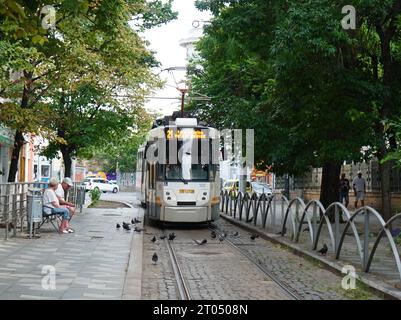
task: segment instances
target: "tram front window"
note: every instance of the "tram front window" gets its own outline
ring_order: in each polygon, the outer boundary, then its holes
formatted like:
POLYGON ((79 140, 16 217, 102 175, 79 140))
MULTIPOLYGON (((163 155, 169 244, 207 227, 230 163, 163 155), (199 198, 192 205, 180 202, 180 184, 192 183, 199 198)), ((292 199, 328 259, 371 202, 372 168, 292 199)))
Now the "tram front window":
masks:
POLYGON ((179 164, 173 165, 170 164, 166 165, 165 180, 183 180, 188 181, 186 180, 204 181, 208 181, 209 177, 209 165, 195 164, 179 164))

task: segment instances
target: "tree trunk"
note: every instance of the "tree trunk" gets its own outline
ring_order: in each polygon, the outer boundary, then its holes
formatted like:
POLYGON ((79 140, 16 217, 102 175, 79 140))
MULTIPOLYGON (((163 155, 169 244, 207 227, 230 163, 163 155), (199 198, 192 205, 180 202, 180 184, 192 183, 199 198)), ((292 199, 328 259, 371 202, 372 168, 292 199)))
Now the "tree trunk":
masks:
MULTIPOLYGON (((23 132, 17 129, 14 140, 14 147, 12 152, 12 156, 10 165, 9 170, 8 182, 15 182, 16 176, 18 169, 20 151, 23 145, 24 141, 23 132)), ((30 80, 32 77, 32 73, 24 72, 24 76, 29 80, 25 85, 22 93, 22 97, 20 107, 22 109, 28 108, 29 99, 30 85, 30 80)))
POLYGON ((326 209, 331 203, 339 201, 339 181, 341 169, 341 162, 335 161, 331 161, 324 164, 323 167, 321 187, 320 194, 320 201, 326 209))
POLYGON ((23 135, 21 131, 16 131, 16 132, 14 140, 14 145, 12 153, 11 161, 9 169, 8 182, 15 182, 18 169, 20 151, 23 145, 24 139, 23 135))
POLYGON ((69 147, 64 145, 61 145, 60 148, 61 153, 62 153, 65 171, 64 174, 65 177, 70 177, 74 180, 71 176, 72 160, 71 153, 69 147))

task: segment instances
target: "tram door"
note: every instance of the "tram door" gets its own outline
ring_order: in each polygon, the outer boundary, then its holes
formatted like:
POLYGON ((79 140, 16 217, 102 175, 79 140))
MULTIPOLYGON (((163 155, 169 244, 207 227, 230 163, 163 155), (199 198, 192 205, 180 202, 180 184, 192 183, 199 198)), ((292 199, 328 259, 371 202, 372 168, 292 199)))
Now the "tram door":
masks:
POLYGON ((147 167, 149 168, 149 172, 148 177, 149 177, 148 186, 149 186, 148 193, 148 211, 149 217, 154 218, 156 217, 156 170, 156 166, 155 164, 151 164, 147 167))

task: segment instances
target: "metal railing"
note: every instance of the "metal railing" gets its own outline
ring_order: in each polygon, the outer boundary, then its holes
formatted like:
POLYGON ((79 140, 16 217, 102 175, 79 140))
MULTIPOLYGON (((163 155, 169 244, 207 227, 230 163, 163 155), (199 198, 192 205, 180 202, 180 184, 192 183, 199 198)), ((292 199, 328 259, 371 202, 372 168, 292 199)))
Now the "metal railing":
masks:
POLYGON ((321 241, 323 228, 327 228, 331 250, 334 254, 336 259, 340 259, 347 231, 351 228, 352 234, 355 240, 357 252, 363 272, 369 272, 378 247, 383 238, 387 239, 401 281, 401 266, 400 255, 392 234, 392 227, 396 221, 401 219, 401 214, 394 215, 387 223, 376 210, 368 206, 360 208, 351 214, 345 206, 338 202, 332 204, 326 208, 317 200, 306 203, 300 198, 290 200, 280 194, 276 194, 268 196, 264 194, 259 195, 253 194, 222 191, 220 195, 220 211, 236 219, 259 226, 265 229, 270 229, 278 232, 282 237, 286 237, 296 243, 300 242, 303 232, 301 227, 305 226, 309 232, 309 237, 302 237, 303 241, 309 242, 310 248, 315 251, 321 241), (379 228, 376 238, 371 244, 370 239, 373 231, 370 223, 372 218, 376 219, 376 224, 379 228), (358 232, 357 218, 361 221, 363 232, 358 232), (340 226, 345 223, 342 231, 340 226), (280 211, 280 220, 277 215, 280 211))
MULTIPOLYGON (((27 215, 27 196, 30 189, 45 189, 48 187, 48 183, 38 182, 31 182, 27 183, 0 183, 0 222, 5 228, 5 238, 8 239, 10 226, 12 226, 13 234, 15 237, 17 234, 18 225, 22 233, 24 230, 24 221, 27 215)), ((74 203, 82 213, 82 208, 84 201, 82 198, 82 193, 79 195, 81 183, 74 183, 74 186, 68 191, 67 198, 68 201, 74 203)))

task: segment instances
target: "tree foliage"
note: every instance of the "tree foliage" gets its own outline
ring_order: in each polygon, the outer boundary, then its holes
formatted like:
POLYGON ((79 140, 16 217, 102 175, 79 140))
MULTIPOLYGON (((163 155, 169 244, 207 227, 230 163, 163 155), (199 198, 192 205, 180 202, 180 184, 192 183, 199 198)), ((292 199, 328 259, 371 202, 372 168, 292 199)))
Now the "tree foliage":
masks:
MULTIPOLYGON (((195 103, 191 106, 199 115, 221 127, 236 128, 254 128, 256 139, 255 155, 260 165, 272 164, 277 173, 302 173, 310 167, 338 168, 343 161, 357 161, 374 156, 381 159, 397 145, 396 136, 387 122, 400 118, 400 76, 400 20, 401 0, 383 1, 364 0, 354 1, 358 17, 356 30, 344 30, 341 24, 343 17, 341 10, 348 2, 337 0, 266 1, 258 0, 236 1, 211 0, 197 2, 199 8, 212 11, 214 16, 198 46, 200 57, 191 68, 194 91, 212 97, 209 104, 195 103), (360 151, 365 146, 365 153, 360 151)), ((381 171, 382 178, 389 176, 389 167, 381 171)), ((382 188, 389 195, 388 185, 382 183, 382 188)))
POLYGON ((42 1, 7 0, 0 2, 0 60, 3 64, 0 73, 0 96, 6 100, 1 101, 0 121, 17 132, 10 171, 9 181, 13 181, 18 161, 19 151, 23 142, 23 133, 45 132, 47 137, 51 140, 46 154, 53 155, 57 148, 64 149, 63 155, 70 158, 89 146, 98 144, 107 133, 119 130, 124 133, 124 127, 136 125, 133 122, 135 112, 139 110, 144 96, 149 89, 158 85, 158 81, 151 75, 150 68, 158 64, 138 32, 132 28, 132 22, 141 30, 162 24, 176 17, 176 13, 171 11, 171 2, 136 0, 72 0, 42 1), (47 5, 52 5, 57 12, 54 27, 44 28, 42 9, 47 5), (10 74, 20 74, 16 77, 10 77, 10 74))

